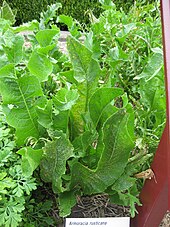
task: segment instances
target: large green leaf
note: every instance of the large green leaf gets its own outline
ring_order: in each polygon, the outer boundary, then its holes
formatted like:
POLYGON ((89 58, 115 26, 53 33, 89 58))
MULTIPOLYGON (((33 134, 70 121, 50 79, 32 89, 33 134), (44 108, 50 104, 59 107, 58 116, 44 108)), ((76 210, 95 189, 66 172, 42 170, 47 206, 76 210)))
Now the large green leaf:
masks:
POLYGON ((42 99, 38 99, 40 100, 36 103, 37 107, 36 110, 38 117, 38 123, 44 127, 45 128, 50 128, 53 122, 52 115, 52 100, 47 100, 44 96, 42 97, 40 98, 42 99))
POLYGON ((58 91, 56 95, 53 97, 53 101, 54 103, 57 108, 58 109, 62 111, 69 110, 72 108, 72 107, 76 102, 79 96, 77 90, 73 89, 74 90, 69 90, 65 88, 62 88, 62 89, 58 91))
POLYGON ((14 24, 15 22, 15 18, 14 9, 12 12, 12 10, 6 1, 3 1, 2 8, 1 6, 0 13, 0 17, 2 17, 4 19, 9 20, 11 24, 14 24))
POLYGON ((39 166, 40 162, 40 161, 42 157, 43 152, 42 149, 36 150, 35 150, 30 147, 25 147, 21 149, 20 149, 17 153, 21 155, 22 155, 22 161, 21 165, 23 174, 28 177, 32 175, 34 170, 39 166))
POLYGON ((52 182, 52 185, 54 192, 59 193, 59 192, 63 192, 64 190, 62 183, 62 176, 65 174, 66 170, 66 163, 69 158, 73 156, 73 148, 71 144, 64 134, 60 132, 59 132, 57 137, 54 140, 47 143, 44 149, 44 156, 41 162, 41 178, 46 182, 52 182))
MULTIPOLYGON (((72 107, 71 112, 71 119, 70 123, 72 124, 70 124, 72 135, 72 137, 73 139, 83 133, 84 129, 84 122, 82 116, 85 112, 85 109, 86 97, 83 95, 81 93, 78 99, 76 104, 72 107)), ((82 85, 82 91, 84 89, 82 85)), ((79 90, 80 88, 81 86, 79 86, 79 90)))
POLYGON ((34 21, 31 21, 27 23, 22 24, 18 27, 12 27, 12 30, 15 32, 13 33, 18 33, 28 31, 26 32, 30 31, 34 31, 38 29, 39 23, 37 20, 32 20, 34 21))
POLYGON ((51 62, 48 57, 44 54, 38 53, 35 49, 31 56, 28 63, 28 68, 30 72, 38 78, 40 82, 45 81, 47 80, 49 75, 52 73, 53 67, 51 62))
POLYGON ((123 191, 127 190, 133 186, 136 182, 136 178, 133 177, 135 173, 137 173, 139 168, 143 163, 147 163, 147 161, 154 155, 150 154, 145 154, 142 152, 135 155, 127 161, 129 162, 125 168, 124 172, 115 182, 112 186, 112 190, 117 191, 123 191))
MULTIPOLYGON (((86 80, 88 76, 87 74, 88 74, 89 67, 92 60, 92 52, 77 40, 76 39, 72 37, 68 37, 67 40, 67 47, 69 52, 70 58, 74 68, 75 73, 75 77, 78 82, 82 82, 86 80)), ((92 78, 88 78, 92 81, 93 82, 92 78)))
POLYGON ((72 17, 64 15, 59 15, 57 19, 57 22, 63 23, 67 25, 69 29, 70 27, 70 30, 73 26, 74 25, 74 21, 72 17))
POLYGON ((96 133, 92 131, 85 131, 83 134, 75 138, 75 139, 72 143, 74 147, 74 153, 79 156, 82 157, 83 157, 87 154, 86 151, 88 147, 92 145, 92 144, 95 140, 97 137, 97 133, 96 133))
POLYGON ((133 148, 134 144, 134 117, 131 108, 127 110, 121 110, 111 116, 106 122, 103 128, 103 142, 104 146, 102 154, 97 167, 94 171, 90 169, 78 162, 75 163, 72 167, 72 173, 71 186, 75 188, 75 185, 80 185, 83 190, 85 194, 101 193, 109 186, 113 184, 120 176, 123 172, 127 164, 130 152, 133 148))
POLYGON ((83 95, 86 95, 86 99, 89 99, 90 96, 97 85, 100 73, 100 68, 98 62, 92 58, 92 54, 93 54, 91 51, 78 41, 72 37, 68 37, 67 42, 68 49, 71 61, 73 65, 74 71, 74 76, 77 81, 81 83, 84 82, 85 86, 86 86, 84 90, 84 91, 81 92, 85 94, 83 95))
POLYGON ((72 128, 73 126, 73 134, 76 136, 83 131, 83 123, 82 116, 88 109, 88 104, 91 96, 96 89, 98 85, 98 80, 101 72, 100 67, 97 61, 93 59, 93 53, 76 39, 72 37, 68 37, 67 42, 68 49, 71 61, 73 66, 74 72, 74 77, 79 83, 77 87, 79 92, 79 98, 76 104, 73 108, 72 111, 73 123, 72 128))
POLYGON ((164 81, 159 78, 161 77, 153 77, 152 79, 147 82, 145 79, 141 79, 140 82, 139 92, 141 97, 140 100, 140 101, 145 107, 145 116, 146 114, 146 108, 148 113, 147 116, 148 118, 154 116, 154 122, 152 119, 152 123, 154 126, 154 128, 156 128, 164 122, 165 122, 166 114, 166 105, 164 81))
POLYGON ((59 195, 59 203, 60 215, 61 217, 65 217, 69 215, 71 213, 71 209, 76 203, 76 195, 75 197, 74 192, 70 191, 69 192, 65 192, 59 195))
POLYGON ((58 29, 44 29, 46 30, 41 30, 35 35, 37 36, 35 36, 40 45, 40 46, 45 47, 51 44, 51 42, 55 35, 59 34, 60 30, 58 29))
POLYGON ((109 104, 117 97, 123 94, 123 90, 119 88, 100 88, 93 94, 89 102, 89 109, 90 115, 95 127, 96 127, 99 120, 108 104, 109 104))
MULTIPOLYGON (((53 129, 56 130, 60 131, 60 130, 65 133, 67 133, 68 129, 69 118, 70 114, 69 115, 69 110, 65 110, 67 111, 61 111, 57 112, 53 117, 53 129)), ((56 112, 56 110, 54 111, 56 112)))
MULTIPOLYGON (((8 44, 8 42, 4 47, 5 52, 10 63, 18 64, 22 60, 23 54, 23 48, 24 40, 22 36, 16 35, 12 43, 12 46, 9 47, 8 44)), ((7 42, 7 39, 6 40, 7 42)), ((10 41, 11 43, 11 40, 10 41)))
POLYGON ((84 96, 85 100, 85 110, 87 110, 87 106, 90 98, 92 94, 95 90, 97 86, 100 73, 100 68, 98 62, 92 58, 92 52, 87 48, 79 42, 73 38, 70 37, 67 42, 68 46, 68 50, 70 55, 71 61, 73 65, 74 71, 74 76, 77 81, 81 83, 78 87, 79 90, 81 94, 81 96, 84 96))
MULTIPOLYGON (((82 134, 80 136, 76 137, 73 143, 74 144, 75 152, 79 154, 80 156, 84 156, 86 153, 87 148, 92 145, 92 143, 96 141, 98 136, 96 133, 96 126, 97 130, 101 128, 102 127, 104 123, 111 115, 117 111, 117 108, 114 107, 113 104, 114 99, 124 93, 123 92, 122 90, 118 88, 106 88, 104 87, 99 89, 91 96, 89 103, 88 110, 89 110, 89 114, 84 115, 84 120, 86 124, 86 128, 88 128, 88 131, 86 131, 82 134), (100 127, 97 127, 97 126, 100 119, 100 127)), ((101 154, 98 150, 98 154, 96 153, 95 155, 96 161, 101 154)))
POLYGON ((164 88, 164 82, 159 79, 161 78, 155 77, 148 82, 147 83, 145 79, 142 79, 140 82, 140 90, 141 100, 140 98, 141 103, 142 103, 150 109, 148 110, 157 111, 161 111, 165 110, 166 103, 165 102, 165 92, 163 88, 164 88))
POLYGON ((54 126, 53 126, 55 130, 61 130, 66 133, 68 129, 69 118, 70 116, 70 111, 74 105, 75 105, 77 101, 79 96, 77 90, 73 89, 74 90, 69 90, 65 88, 63 88, 59 90, 55 96, 53 96, 53 102, 55 106, 56 109, 59 110, 59 113, 54 116, 54 126))
POLYGON ((143 78, 147 81, 151 80, 151 79, 157 75, 162 68, 163 66, 163 54, 161 53, 154 53, 148 60, 148 61, 144 69, 141 74, 140 74, 133 79, 139 79, 143 78))
POLYGON ((6 115, 7 123, 16 129, 17 144, 20 145, 24 144, 29 137, 33 137, 38 138, 39 134, 37 120, 37 115, 34 106, 34 98, 42 95, 42 92, 40 84, 37 78, 33 76, 26 75, 19 78, 15 77, 14 72, 14 68, 10 66, 12 65, 8 65, 0 70, 0 92, 2 96, 3 104, 3 110, 6 115))

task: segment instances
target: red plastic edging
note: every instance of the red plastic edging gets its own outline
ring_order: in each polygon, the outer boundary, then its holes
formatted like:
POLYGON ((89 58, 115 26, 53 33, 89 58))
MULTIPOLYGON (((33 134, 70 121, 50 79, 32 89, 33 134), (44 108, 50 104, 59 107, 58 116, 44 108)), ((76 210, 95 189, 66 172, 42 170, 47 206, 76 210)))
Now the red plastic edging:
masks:
POLYGON ((131 227, 158 227, 163 217, 167 210, 170 210, 170 195, 169 191, 170 185, 170 0, 161 0, 161 6, 162 28, 163 39, 164 57, 165 80, 166 90, 166 102, 167 120, 165 128, 153 161, 151 167, 154 172, 156 179, 146 180, 145 184, 140 195, 140 199, 143 205, 137 208, 138 212, 139 212, 137 216, 133 219, 131 219, 131 227))

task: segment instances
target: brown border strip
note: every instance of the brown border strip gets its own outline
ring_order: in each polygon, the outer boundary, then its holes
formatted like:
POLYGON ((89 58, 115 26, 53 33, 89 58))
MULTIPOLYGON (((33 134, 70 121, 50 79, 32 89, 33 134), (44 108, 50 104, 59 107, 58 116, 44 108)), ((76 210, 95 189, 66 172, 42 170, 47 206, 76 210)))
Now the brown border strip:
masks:
POLYGON ((170 0, 161 0, 161 6, 162 28, 163 39, 164 55, 165 81, 166 86, 167 118, 167 122, 159 145, 157 150, 151 167, 154 172, 156 179, 146 180, 145 184, 140 195, 140 199, 143 205, 141 207, 137 207, 139 214, 133 219, 131 219, 131 227, 158 227, 164 215, 169 208, 170 210, 170 195, 168 195, 170 186, 170 0))

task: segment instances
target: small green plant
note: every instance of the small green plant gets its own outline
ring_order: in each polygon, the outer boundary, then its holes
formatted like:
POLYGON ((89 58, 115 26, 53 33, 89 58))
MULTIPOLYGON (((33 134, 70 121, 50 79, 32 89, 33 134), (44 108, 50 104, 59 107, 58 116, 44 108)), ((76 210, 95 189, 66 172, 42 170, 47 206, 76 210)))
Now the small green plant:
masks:
POLYGON ((21 161, 19 157, 16 153, 16 145, 14 141, 12 130, 6 124, 6 120, 4 114, 2 113, 2 109, 0 109, 0 168, 1 166, 0 175, 0 226, 11 226, 16 227, 22 220, 22 213, 24 209, 25 201, 28 195, 30 195, 31 191, 36 189, 36 185, 35 180, 32 176, 28 177, 23 175, 21 165, 21 161))
MULTIPOLYGON (((22 206, 15 203, 15 199, 10 198, 8 207, 17 207, 14 212, 19 215, 14 225, 13 218, 9 221, 6 215, 2 220, 2 225, 10 226, 16 226, 22 219, 21 214, 24 209, 24 204, 27 204, 25 209, 32 213, 36 210, 32 206, 36 200, 27 197, 31 191, 36 189, 35 177, 41 186, 45 183, 52 189, 59 207, 61 218, 70 215, 71 209, 75 204, 77 196, 105 193, 109 195, 112 202, 123 205, 130 205, 132 217, 136 213, 135 205, 140 203, 138 197, 142 182, 135 179, 135 174, 148 167, 155 150, 155 144, 158 144, 165 122, 165 99, 163 73, 163 62, 162 57, 160 19, 156 5, 148 5, 141 8, 132 8, 128 15, 122 11, 118 11, 112 1, 101 1, 104 11, 99 18, 93 17, 91 27, 86 31, 84 43, 78 39, 82 35, 76 22, 70 17, 62 15, 58 17, 58 21, 66 24, 71 34, 67 40, 67 47, 69 56, 61 53, 57 44, 60 33, 59 28, 50 21, 60 5, 56 4, 48 8, 47 12, 41 14, 40 22, 36 21, 14 28, 10 27, 10 22, 3 19, 0 20, 1 25, 0 30, 2 35, 0 41, 1 60, 0 67, 0 93, 2 97, 2 108, 7 124, 5 130, 9 130, 15 140, 15 163, 9 163, 10 169, 6 172, 2 171, 2 181, 8 177, 12 184, 3 188, 4 192, 1 200, 3 204, 2 215, 6 214, 6 189, 18 197, 22 198, 22 206), (19 32, 31 29, 33 33, 28 37, 29 46, 19 32)), ((37 217, 45 226, 45 221, 41 215, 54 206, 51 202, 47 200, 47 207, 38 212, 37 217)), ((23 224, 38 226, 40 222, 29 217, 22 220, 23 224)), ((46 224, 53 223, 53 219, 47 214, 46 224)), ((39 204, 36 209, 41 209, 39 204)))
POLYGON ((27 227, 33 227, 44 226, 42 227, 49 226, 56 226, 57 223, 56 222, 54 219, 53 215, 54 207, 54 203, 51 198, 51 201, 50 199, 44 200, 44 198, 41 198, 44 201, 40 200, 40 195, 38 194, 37 193, 37 198, 34 199, 28 198, 25 205, 26 208, 25 209, 23 212, 23 217, 22 222, 20 225, 20 226, 27 227))

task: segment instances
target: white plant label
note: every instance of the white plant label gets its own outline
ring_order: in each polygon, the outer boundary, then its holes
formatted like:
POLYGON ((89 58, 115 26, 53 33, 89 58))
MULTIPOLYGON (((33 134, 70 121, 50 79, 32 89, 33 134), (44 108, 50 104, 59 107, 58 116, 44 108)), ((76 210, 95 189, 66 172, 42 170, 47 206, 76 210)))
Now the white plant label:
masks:
POLYGON ((79 227, 81 226, 86 227, 84 226, 91 227, 129 227, 130 225, 130 218, 128 217, 115 217, 113 218, 66 218, 66 220, 65 227, 79 227))

